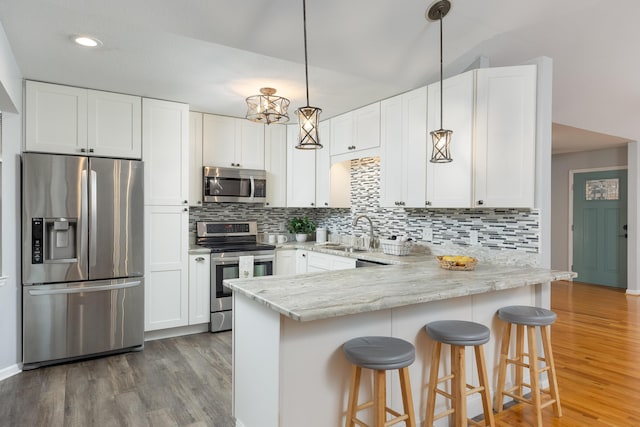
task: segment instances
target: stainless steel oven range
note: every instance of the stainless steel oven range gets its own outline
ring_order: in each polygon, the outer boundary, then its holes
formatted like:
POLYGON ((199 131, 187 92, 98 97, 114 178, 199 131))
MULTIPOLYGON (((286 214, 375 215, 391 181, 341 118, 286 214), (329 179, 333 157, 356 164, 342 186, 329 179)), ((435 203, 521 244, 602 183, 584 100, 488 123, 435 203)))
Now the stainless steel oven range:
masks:
POLYGON ((253 257, 253 277, 272 275, 275 256, 275 246, 257 242, 257 223, 253 221, 245 221, 243 222, 196 222, 196 244, 211 249, 211 313, 210 332, 216 332, 230 330, 232 325, 232 292, 223 286, 223 280, 228 279, 238 278, 240 274, 240 258, 246 256, 253 257))

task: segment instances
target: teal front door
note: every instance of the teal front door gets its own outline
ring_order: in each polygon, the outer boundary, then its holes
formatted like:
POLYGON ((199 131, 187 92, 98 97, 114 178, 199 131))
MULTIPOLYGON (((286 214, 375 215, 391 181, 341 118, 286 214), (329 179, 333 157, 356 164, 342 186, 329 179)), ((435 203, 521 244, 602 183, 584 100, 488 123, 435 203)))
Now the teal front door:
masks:
POLYGON ((623 288, 627 288, 627 170, 610 170, 574 174, 573 191, 573 263, 572 270, 578 273, 577 281, 623 288))

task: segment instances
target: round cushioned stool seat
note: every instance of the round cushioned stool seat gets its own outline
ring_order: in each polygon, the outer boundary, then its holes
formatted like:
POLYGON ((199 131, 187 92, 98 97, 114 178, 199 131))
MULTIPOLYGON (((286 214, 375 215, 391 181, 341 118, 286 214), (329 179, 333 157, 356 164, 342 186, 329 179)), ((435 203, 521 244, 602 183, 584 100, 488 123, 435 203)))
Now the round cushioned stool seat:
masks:
POLYGON ((353 364, 364 368, 376 370, 391 370, 403 368, 412 364, 415 359, 415 347, 410 343, 399 338, 379 336, 366 336, 351 339, 343 344, 343 350, 348 360, 353 364))
POLYGON ((527 306, 509 306, 498 309, 498 317, 503 320, 511 323, 532 326, 545 326, 550 325, 555 322, 557 316, 553 311, 539 307, 527 306))
POLYGON ((425 327, 427 333, 432 339, 446 344, 460 346, 475 346, 484 344, 490 340, 490 330, 485 326, 475 322, 455 320, 444 320, 442 321, 435 321, 428 323, 425 327))

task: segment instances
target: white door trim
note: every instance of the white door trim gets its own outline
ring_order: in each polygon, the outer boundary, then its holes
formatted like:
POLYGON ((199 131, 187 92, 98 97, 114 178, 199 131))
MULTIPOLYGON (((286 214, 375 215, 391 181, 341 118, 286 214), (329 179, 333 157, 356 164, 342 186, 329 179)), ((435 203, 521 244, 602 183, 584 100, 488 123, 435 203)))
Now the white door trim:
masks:
MULTIPOLYGON (((618 170, 628 170, 628 166, 613 166, 609 167, 604 167, 580 169, 569 169, 569 207, 568 220, 569 224, 567 233, 568 239, 568 263, 567 270, 572 271, 573 259, 573 191, 574 175, 578 173, 583 173, 618 170)), ((627 201, 628 199, 629 185, 627 191, 627 201)), ((627 270, 630 268, 627 264, 627 270)))

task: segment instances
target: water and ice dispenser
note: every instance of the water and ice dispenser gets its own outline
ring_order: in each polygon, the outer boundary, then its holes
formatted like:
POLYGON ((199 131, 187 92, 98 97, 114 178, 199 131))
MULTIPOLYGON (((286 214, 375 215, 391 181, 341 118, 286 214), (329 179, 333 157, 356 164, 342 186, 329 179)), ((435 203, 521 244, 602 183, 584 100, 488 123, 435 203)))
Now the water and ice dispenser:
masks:
POLYGON ((65 262, 74 263, 78 261, 78 252, 76 235, 78 223, 78 218, 32 218, 32 264, 55 263, 63 263, 65 262))

